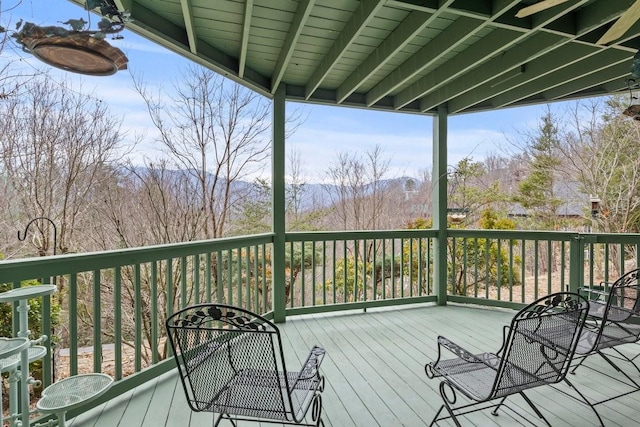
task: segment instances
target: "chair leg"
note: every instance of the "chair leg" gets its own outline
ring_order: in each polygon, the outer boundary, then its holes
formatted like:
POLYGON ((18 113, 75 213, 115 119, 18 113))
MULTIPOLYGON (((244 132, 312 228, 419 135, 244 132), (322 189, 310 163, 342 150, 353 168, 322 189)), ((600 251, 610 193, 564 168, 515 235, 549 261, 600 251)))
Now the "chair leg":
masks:
POLYGON ((445 407, 444 403, 439 409, 437 412, 429 425, 429 427, 432 427, 436 422, 439 418, 439 416, 442 411, 445 407))
POLYGON ((236 427, 236 424, 234 420, 227 414, 220 414, 218 417, 218 418, 214 424, 214 427, 218 427, 218 426, 223 419, 228 419, 232 425, 234 427, 236 427))
MULTIPOLYGON (((454 412, 453 406, 457 400, 455 390, 447 383, 443 381, 440 384, 439 388, 441 396, 443 400, 443 408, 445 408, 449 414, 449 416, 453 421, 457 427, 462 427, 457 418, 454 412), (450 398, 446 391, 446 387, 452 392, 452 396, 450 398)), ((436 421, 436 418, 433 419, 432 424, 436 421)), ((436 416, 441 412, 442 408, 441 408, 436 416)))
POLYGON ((312 420, 316 427, 324 426, 322 419, 322 397, 320 393, 316 393, 313 398, 311 410, 312 420))
MULTIPOLYGON (((575 374, 576 370, 581 366, 586 359, 586 356, 580 358, 579 362, 573 366, 571 368, 569 372, 571 374, 575 374)), ((574 358, 574 360, 576 359, 578 358, 574 358)))
POLYGON ((634 360, 637 355, 632 358, 631 358, 627 356, 617 349, 618 348, 613 347, 611 350, 617 353, 619 357, 623 360, 628 362, 632 365, 633 365, 637 372, 640 374, 640 368, 635 364, 634 360))
POLYGON ((507 395, 500 400, 500 401, 491 412, 492 415, 497 416, 499 408, 501 407, 507 398, 507 395))
POLYGON ((597 417, 601 427, 604 427, 605 425, 603 421, 595 407, 573 384, 565 377, 564 382, 572 389, 577 393, 580 398, 581 399, 576 399, 581 401, 590 407, 597 417))
POLYGON ((544 416, 529 398, 525 394, 524 392, 519 393, 538 416, 541 419, 547 424, 547 426, 551 427, 551 425, 548 421, 544 416))
MULTIPOLYGON (((619 367, 606 355, 602 352, 598 350, 598 354, 611 366, 619 373, 621 374, 631 382, 635 388, 640 389, 640 385, 635 381, 625 372, 619 367)), ((629 358, 618 352, 619 354, 637 369, 638 369, 636 366, 629 358)))

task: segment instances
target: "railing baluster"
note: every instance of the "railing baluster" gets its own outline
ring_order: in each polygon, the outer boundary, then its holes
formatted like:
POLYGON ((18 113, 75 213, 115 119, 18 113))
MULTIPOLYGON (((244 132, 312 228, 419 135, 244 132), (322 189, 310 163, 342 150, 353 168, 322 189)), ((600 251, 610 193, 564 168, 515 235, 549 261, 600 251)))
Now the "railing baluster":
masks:
MULTIPOLYGON (((535 239, 537 240, 534 240, 534 265, 536 269, 538 268, 539 264, 539 240, 535 239)), ((536 301, 539 297, 539 279, 538 274, 534 274, 534 298, 536 301)))
POLYGON ((122 277, 121 266, 114 267, 114 286, 113 293, 114 315, 114 347, 115 371, 114 375, 117 380, 122 379, 123 375, 123 365, 122 342, 123 337, 122 332, 122 277))
POLYGON ((192 281, 194 290, 194 296, 193 303, 199 303, 203 302, 201 297, 200 280, 200 254, 195 254, 191 257, 192 261, 192 266, 191 270, 192 270, 193 277, 192 281))
POLYGON ((180 257, 180 280, 181 300, 181 304, 180 308, 185 308, 189 303, 187 291, 187 257, 180 257))
POLYGON ((305 261, 306 259, 305 246, 304 242, 300 244, 301 257, 301 261, 300 272, 301 278, 300 282, 301 282, 300 288, 301 300, 301 306, 304 307, 305 305, 306 294, 305 283, 305 261))
POLYGON ((318 260, 316 255, 316 243, 318 243, 313 240, 311 250, 312 250, 311 257, 312 272, 311 276, 312 298, 312 306, 317 306, 316 296, 317 292, 316 291, 317 287, 315 270, 314 266, 317 265, 318 260))
POLYGON ((514 242, 512 239, 508 239, 509 254, 508 271, 509 296, 509 301, 513 303, 514 294, 513 296, 514 278, 514 242))
POLYGON ((552 242, 550 239, 547 243, 547 267, 548 265, 547 274, 547 295, 552 293, 552 276, 554 264, 553 261, 553 247, 552 242))
POLYGON ((496 239, 496 244, 497 248, 496 255, 496 262, 497 276, 496 280, 497 294, 497 300, 502 300, 501 288, 502 290, 502 254, 501 249, 502 251, 501 239, 496 239))
POLYGON ((479 267, 479 240, 478 238, 474 238, 474 291, 473 296, 477 298, 478 297, 479 267))
POLYGON ((134 293, 135 297, 134 302, 135 324, 134 333, 134 340, 135 350, 134 365, 135 372, 139 372, 142 368, 142 347, 143 343, 142 332, 142 294, 141 271, 141 264, 134 264, 134 293))
MULTIPOLYGON (((391 293, 390 298, 396 298, 396 256, 395 258, 396 250, 396 239, 391 238, 391 255, 390 276, 391 274, 390 291, 391 293)), ((400 245, 402 248, 402 239, 400 245)))
POLYGON ((101 322, 102 318, 101 301, 101 277, 100 270, 93 270, 93 333, 94 347, 93 356, 94 372, 101 372, 102 354, 102 333, 101 322))
POLYGON ((521 239, 521 257, 522 261, 521 278, 521 303, 524 303, 526 300, 526 290, 527 286, 526 279, 526 270, 527 266, 526 259, 526 243, 525 239, 521 239))
POLYGON ((212 302, 212 256, 210 251, 205 254, 205 279, 206 295, 205 302, 209 303, 212 302))
POLYGON ((69 279, 69 347, 70 369, 70 375, 74 375, 78 374, 78 320, 77 316, 78 310, 77 276, 77 273, 71 273, 69 279))
POLYGON ((151 265, 150 301, 151 305, 150 317, 151 339, 149 346, 151 353, 151 359, 153 364, 158 363, 158 340, 159 336, 158 332, 158 301, 157 278, 158 280, 157 262, 153 261, 151 265))
MULTIPOLYGON (((412 268, 411 262, 412 262, 410 255, 408 262, 405 257, 405 253, 404 249, 405 245, 411 246, 412 238, 402 239, 401 242, 402 242, 400 250, 400 266, 404 266, 407 261, 409 264, 409 272, 412 268)), ((405 294, 404 290, 405 290, 404 282, 405 278, 404 273, 405 269, 401 267, 400 269, 399 278, 400 294, 400 298, 404 298, 405 294)))

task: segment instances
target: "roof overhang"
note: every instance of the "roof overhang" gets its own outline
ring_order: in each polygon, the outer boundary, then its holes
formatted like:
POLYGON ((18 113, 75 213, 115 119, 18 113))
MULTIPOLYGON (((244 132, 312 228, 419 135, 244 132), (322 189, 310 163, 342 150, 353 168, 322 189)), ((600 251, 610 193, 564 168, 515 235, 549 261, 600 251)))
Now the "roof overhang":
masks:
MULTIPOLYGON (((597 42, 619 17, 634 4, 636 0, 570 0, 524 18, 516 18, 516 11, 537 2, 530 0, 129 0, 116 0, 117 5, 131 14, 130 30, 269 97, 283 85, 287 100, 427 114, 433 114, 441 105, 453 114, 605 95, 627 90, 633 57, 640 46, 640 21, 636 22, 621 38, 604 45, 597 42)), ((69 0, 84 7, 84 0, 69 0)))

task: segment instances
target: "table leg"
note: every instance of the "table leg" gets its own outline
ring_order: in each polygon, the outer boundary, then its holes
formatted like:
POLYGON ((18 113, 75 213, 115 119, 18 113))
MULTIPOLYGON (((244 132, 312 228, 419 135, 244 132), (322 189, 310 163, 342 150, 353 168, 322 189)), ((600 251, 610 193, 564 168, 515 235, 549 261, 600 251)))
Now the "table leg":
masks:
POLYGON ((21 394, 21 415, 22 423, 21 427, 29 427, 30 404, 29 381, 29 372, 28 349, 26 349, 21 352, 21 364, 20 368, 21 374, 20 384, 21 394))
MULTIPOLYGON (((18 404, 19 400, 20 380, 20 375, 19 370, 14 369, 9 372, 8 378, 9 388, 9 415, 13 416, 19 413, 19 409, 18 404)), ((15 419, 11 419, 10 425, 15 425, 15 419)))
MULTIPOLYGON (((24 349, 21 353, 20 373, 21 415, 22 424, 21 427, 29 427, 30 396, 29 389, 29 372, 28 349, 24 349)), ((28 317, 29 306, 26 299, 21 299, 17 310, 19 314, 19 320, 20 330, 17 336, 29 338, 28 317)))
POLYGON ((64 412, 57 413, 58 421, 58 427, 67 427, 66 420, 66 411, 62 411, 64 412))

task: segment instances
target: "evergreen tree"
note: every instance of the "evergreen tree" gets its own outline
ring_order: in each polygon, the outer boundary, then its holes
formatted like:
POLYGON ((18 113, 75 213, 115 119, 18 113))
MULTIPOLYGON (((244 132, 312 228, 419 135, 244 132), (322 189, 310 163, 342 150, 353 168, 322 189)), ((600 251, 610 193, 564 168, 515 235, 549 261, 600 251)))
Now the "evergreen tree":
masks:
POLYGON ((520 181, 514 201, 519 203, 527 210, 527 214, 532 218, 536 228, 557 229, 557 211, 563 201, 556 196, 554 188, 556 171, 560 163, 556 148, 559 143, 559 131, 557 125, 557 118, 549 111, 541 118, 541 122, 529 147, 528 155, 530 159, 529 172, 525 178, 520 181))

